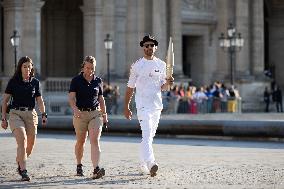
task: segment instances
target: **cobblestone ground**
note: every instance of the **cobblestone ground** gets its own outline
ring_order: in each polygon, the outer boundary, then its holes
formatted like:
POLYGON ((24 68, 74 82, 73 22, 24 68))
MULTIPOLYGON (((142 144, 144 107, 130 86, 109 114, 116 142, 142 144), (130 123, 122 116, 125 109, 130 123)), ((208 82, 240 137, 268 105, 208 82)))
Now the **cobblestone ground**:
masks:
POLYGON ((152 178, 148 175, 140 175, 137 168, 138 162, 138 155, 139 137, 126 137, 102 136, 101 144, 102 150, 101 164, 106 170, 106 176, 101 179, 93 180, 90 177, 92 171, 90 157, 90 144, 86 143, 85 154, 83 161, 86 177, 75 177, 75 158, 73 150, 76 137, 72 134, 39 134, 33 154, 28 160, 27 167, 29 173, 32 179, 30 182, 21 182, 19 176, 16 172, 17 166, 15 162, 16 146, 15 140, 9 131, 0 130, 0 188, 103 188, 284 188, 284 143, 272 142, 259 142, 216 140, 155 138, 154 143, 154 148, 157 160, 159 164, 159 171, 157 176, 152 178))

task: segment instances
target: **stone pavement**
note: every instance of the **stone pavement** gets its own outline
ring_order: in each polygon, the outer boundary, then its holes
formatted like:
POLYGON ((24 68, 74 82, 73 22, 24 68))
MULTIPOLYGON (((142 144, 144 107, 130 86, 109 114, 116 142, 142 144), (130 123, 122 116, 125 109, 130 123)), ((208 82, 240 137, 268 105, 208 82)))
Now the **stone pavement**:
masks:
POLYGON ((63 131, 56 131, 49 133, 40 129, 34 151, 32 155, 28 160, 27 167, 32 179, 30 182, 21 182, 19 176, 16 172, 17 166, 15 162, 16 146, 15 140, 9 130, 5 131, 0 128, 0 188, 94 188, 202 188, 280 188, 284 188, 284 143, 278 142, 252 142, 246 141, 193 139, 155 138, 154 143, 154 148, 157 160, 159 164, 159 171, 157 176, 153 178, 147 175, 140 175, 137 168, 138 162, 138 149, 140 138, 136 136, 135 137, 117 136, 102 136, 101 143, 102 151, 101 164, 106 170, 106 176, 101 179, 95 180, 90 179, 91 174, 90 149, 89 143, 87 142, 83 161, 86 177, 75 177, 75 159, 73 150, 75 141, 74 133, 71 132, 59 134, 63 131))

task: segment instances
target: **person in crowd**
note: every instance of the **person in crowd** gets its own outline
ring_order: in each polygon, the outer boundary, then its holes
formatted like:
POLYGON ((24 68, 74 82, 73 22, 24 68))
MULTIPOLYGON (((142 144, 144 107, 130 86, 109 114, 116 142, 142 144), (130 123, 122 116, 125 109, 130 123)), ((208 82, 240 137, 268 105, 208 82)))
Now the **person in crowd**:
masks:
POLYGON ((189 86, 188 85, 185 92, 185 96, 188 100, 192 99, 193 94, 192 93, 191 87, 189 86))
POLYGON ((179 101, 177 113, 188 113, 189 106, 188 99, 186 96, 185 88, 183 83, 181 83, 179 87, 178 95, 180 96, 180 100, 179 101))
POLYGON ((178 92, 180 97, 183 98, 185 95, 184 85, 182 82, 179 87, 179 88, 178 92))
POLYGON ((265 108, 265 112, 269 112, 270 97, 270 93, 267 86, 266 88, 265 86, 264 96, 265 108))
POLYGON ((282 97, 282 92, 279 86, 276 86, 276 90, 274 92, 275 101, 276 105, 277 112, 283 112, 282 97))
POLYGON ((197 87, 196 91, 193 95, 193 99, 197 104, 197 109, 198 113, 204 113, 207 111, 205 110, 204 109, 205 106, 204 105, 206 101, 208 98, 204 92, 204 91, 203 87, 197 87))
POLYGON ((136 103, 137 115, 140 125, 142 132, 142 139, 140 149, 140 167, 144 173, 145 172, 149 173, 152 177, 156 175, 158 170, 158 164, 157 164, 154 156, 152 144, 158 125, 160 117, 161 112, 163 108, 161 90, 167 90, 167 88, 173 84, 174 77, 166 78, 166 66, 165 62, 154 56, 158 46, 158 41, 153 37, 147 34, 140 43, 140 46, 143 48, 144 56, 136 61, 131 67, 130 74, 125 95, 125 103, 124 116, 128 119, 132 119, 132 113, 129 106, 132 96, 134 92, 134 88, 136 88, 135 99, 136 103))
POLYGON ((240 97, 239 92, 236 88, 236 87, 232 85, 229 89, 228 104, 227 109, 228 107, 228 112, 232 112, 233 113, 238 111, 238 100, 240 100, 240 97))
POLYGON ((30 181, 26 166, 27 162, 27 158, 31 155, 35 144, 37 131, 38 121, 38 117, 37 113, 35 109, 35 104, 36 102, 41 113, 42 119, 42 125, 45 126, 47 122, 47 115, 45 111, 45 107, 41 92, 40 81, 34 77, 35 71, 33 63, 31 58, 24 56, 19 60, 14 74, 8 83, 2 100, 2 122, 1 124, 2 128, 7 129, 8 125, 8 121, 7 112, 9 112, 9 125, 12 132, 16 140, 17 146, 17 152, 16 161, 18 166, 17 171, 20 176, 22 181, 30 181))
POLYGON ((76 171, 78 176, 84 176, 82 161, 85 143, 88 133, 89 137, 91 146, 91 159, 94 169, 92 178, 96 179, 100 178, 105 175, 105 169, 99 167, 100 153, 101 153, 100 144, 100 138, 103 124, 108 122, 105 103, 103 95, 103 82, 101 78, 95 75, 95 71, 96 61, 93 56, 86 56, 81 66, 81 72, 76 76, 72 80, 70 85, 69 94, 69 103, 73 111, 73 124, 75 129, 76 135, 76 139, 75 152, 77 163, 77 167, 76 171))
POLYGON ((179 86, 175 85, 173 86, 172 86, 170 91, 167 94, 169 100, 168 103, 168 108, 167 113, 169 114, 173 113, 171 114, 175 114, 177 113, 180 97, 178 93, 178 87, 179 86))
POLYGON ((213 111, 216 113, 221 112, 221 103, 220 99, 222 98, 222 95, 220 91, 219 83, 215 82, 214 86, 213 99, 213 111))
POLYGON ((221 108, 221 112, 227 112, 227 106, 228 102, 229 92, 225 84, 223 82, 221 85, 220 91, 221 95, 220 96, 221 108))
POLYGON ((207 111, 208 113, 212 113, 214 112, 213 107, 213 98, 214 98, 213 94, 214 90, 213 91, 213 86, 212 84, 208 86, 205 88, 205 90, 206 88, 205 93, 208 99, 207 100, 207 111))
POLYGON ((108 114, 112 114, 111 110, 112 111, 113 100, 112 96, 113 98, 113 89, 111 85, 104 85, 103 88, 103 96, 105 100, 106 106, 106 113, 108 114))
POLYGON ((113 112, 116 116, 118 114, 118 110, 119 106, 118 101, 120 97, 120 95, 119 86, 117 85, 115 85, 113 89, 112 96, 112 106, 113 112))

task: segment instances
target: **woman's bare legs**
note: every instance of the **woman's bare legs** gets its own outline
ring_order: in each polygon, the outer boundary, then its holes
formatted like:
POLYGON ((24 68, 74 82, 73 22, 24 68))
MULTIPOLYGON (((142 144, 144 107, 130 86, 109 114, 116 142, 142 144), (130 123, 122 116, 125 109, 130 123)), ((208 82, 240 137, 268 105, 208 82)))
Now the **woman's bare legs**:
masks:
POLYGON ((28 134, 27 137, 27 146, 26 150, 27 156, 28 157, 30 156, 33 150, 36 139, 36 135, 32 134, 28 134))
POLYGON ((99 164, 101 150, 100 149, 100 142, 99 144, 102 129, 101 126, 98 130, 98 128, 93 128, 89 130, 89 134, 91 147, 91 158, 93 165, 94 168, 96 168, 99 164))
POLYGON ((84 148, 87 136, 87 132, 82 133, 78 132, 77 134, 76 132, 76 138, 77 140, 75 146, 75 153, 77 162, 77 166, 79 163, 80 165, 83 157, 84 149, 84 148))

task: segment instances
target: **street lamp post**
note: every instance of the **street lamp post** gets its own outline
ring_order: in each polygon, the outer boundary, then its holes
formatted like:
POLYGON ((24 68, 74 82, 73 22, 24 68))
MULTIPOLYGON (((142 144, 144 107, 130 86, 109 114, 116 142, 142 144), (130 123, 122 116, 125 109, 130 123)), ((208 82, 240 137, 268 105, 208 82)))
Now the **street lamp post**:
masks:
POLYGON ((222 49, 223 51, 228 52, 229 52, 230 58, 230 81, 231 85, 234 85, 235 72, 233 62, 233 57, 235 53, 240 51, 244 44, 244 40, 241 35, 241 33, 238 33, 237 35, 236 29, 231 22, 229 25, 227 29, 227 36, 223 33, 222 32, 219 38, 219 45, 222 49))
POLYGON ((14 68, 16 72, 17 57, 17 48, 19 45, 20 36, 18 34, 17 30, 14 30, 13 34, 10 38, 11 43, 14 48, 14 68))
POLYGON ((107 82, 109 86, 110 84, 110 65, 109 67, 110 61, 110 51, 112 48, 112 44, 113 42, 111 38, 110 39, 110 34, 107 34, 106 37, 105 41, 104 39, 105 48, 107 51, 107 82))

